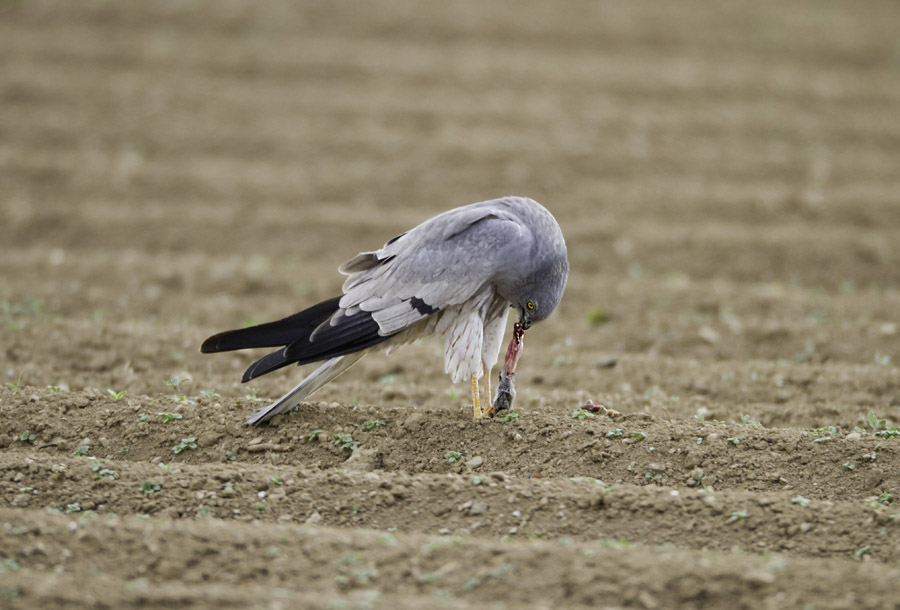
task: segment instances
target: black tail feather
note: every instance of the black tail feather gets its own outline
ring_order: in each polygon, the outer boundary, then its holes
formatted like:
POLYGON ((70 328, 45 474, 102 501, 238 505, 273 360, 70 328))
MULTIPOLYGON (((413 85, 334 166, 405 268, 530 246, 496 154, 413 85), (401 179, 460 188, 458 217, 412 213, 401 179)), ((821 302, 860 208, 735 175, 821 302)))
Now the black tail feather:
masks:
POLYGON ((307 340, 313 331, 339 309, 339 296, 312 306, 298 313, 279 320, 247 328, 227 331, 209 337, 202 344, 200 350, 203 354, 252 348, 286 346, 296 341, 307 340))
POLYGON ((391 337, 379 335, 379 327, 369 312, 359 311, 353 315, 340 317, 337 324, 333 326, 328 322, 333 314, 339 310, 339 296, 322 302, 298 313, 280 320, 247 328, 223 332, 206 339, 201 346, 201 352, 208 353, 263 347, 282 347, 256 361, 245 371, 241 382, 246 382, 290 364, 302 365, 360 351, 378 344, 391 337))
POLYGON ((244 383, 273 371, 284 367, 293 363, 293 361, 286 359, 284 355, 285 348, 270 353, 253 363, 244 373, 241 382, 244 383))

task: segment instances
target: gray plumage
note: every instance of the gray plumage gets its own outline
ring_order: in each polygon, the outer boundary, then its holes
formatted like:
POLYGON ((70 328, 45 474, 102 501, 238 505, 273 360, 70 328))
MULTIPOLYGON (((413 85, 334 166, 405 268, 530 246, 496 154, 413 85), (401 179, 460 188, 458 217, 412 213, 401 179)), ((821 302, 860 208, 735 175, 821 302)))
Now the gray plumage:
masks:
POLYGON ((564 239, 555 218, 544 207, 527 197, 505 197, 449 210, 388 241, 381 249, 356 255, 339 268, 346 277, 342 296, 324 301, 288 318, 254 327, 221 333, 206 340, 200 348, 205 353, 257 347, 282 347, 254 363, 244 374, 244 382, 292 363, 325 362, 282 398, 254 413, 246 422, 255 425, 289 410, 344 371, 371 350, 382 348, 389 350, 427 335, 439 335, 445 339, 445 369, 455 383, 466 379, 472 381, 473 397, 478 417, 477 379, 484 376, 489 388, 490 370, 496 364, 510 306, 516 309, 526 327, 547 317, 557 306, 563 294, 569 268, 564 239))

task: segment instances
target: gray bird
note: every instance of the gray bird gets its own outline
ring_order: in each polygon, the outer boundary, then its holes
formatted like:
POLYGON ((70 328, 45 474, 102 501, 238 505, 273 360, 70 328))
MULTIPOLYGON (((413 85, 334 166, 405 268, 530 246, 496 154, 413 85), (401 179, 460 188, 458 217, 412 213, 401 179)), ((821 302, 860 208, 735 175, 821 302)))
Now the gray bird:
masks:
POLYGON ((348 276, 343 285, 343 295, 323 301, 287 318, 257 326, 219 333, 202 342, 201 352, 208 353, 263 347, 280 347, 252 364, 243 374, 242 383, 290 364, 323 363, 283 397, 251 414, 246 424, 259 424, 290 410, 375 348, 391 349, 430 334, 444 337, 445 369, 455 383, 470 380, 475 419, 487 415, 481 406, 478 379, 484 376, 487 400, 491 400, 490 371, 497 362, 510 306, 517 310, 522 330, 550 315, 561 301, 569 270, 566 245, 558 223, 547 209, 528 197, 506 197, 456 208, 432 217, 416 227, 389 240, 381 249, 356 255, 338 269, 348 276))

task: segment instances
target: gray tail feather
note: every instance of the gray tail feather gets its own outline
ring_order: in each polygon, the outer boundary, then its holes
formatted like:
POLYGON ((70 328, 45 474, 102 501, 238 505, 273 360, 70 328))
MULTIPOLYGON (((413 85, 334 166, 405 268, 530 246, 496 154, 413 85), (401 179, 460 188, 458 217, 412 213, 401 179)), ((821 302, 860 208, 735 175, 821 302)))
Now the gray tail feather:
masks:
POLYGON ((291 390, 272 404, 257 410, 245 421, 246 425, 257 425, 267 421, 276 415, 288 412, 313 393, 348 369, 366 354, 366 350, 332 358, 326 361, 291 390))

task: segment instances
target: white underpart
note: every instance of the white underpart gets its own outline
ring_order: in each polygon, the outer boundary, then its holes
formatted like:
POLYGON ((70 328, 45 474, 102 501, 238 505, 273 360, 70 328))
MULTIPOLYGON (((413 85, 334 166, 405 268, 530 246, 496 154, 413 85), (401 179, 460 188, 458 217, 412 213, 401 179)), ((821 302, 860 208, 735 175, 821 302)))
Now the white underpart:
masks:
POLYGON ((500 352, 510 309, 509 304, 506 300, 496 296, 488 308, 487 317, 484 323, 483 341, 481 359, 484 368, 490 371, 497 362, 500 352))
POLYGON ((482 352, 484 344, 484 330, 489 307, 494 298, 494 290, 487 286, 472 298, 461 304, 443 310, 434 331, 445 338, 445 372, 450 375, 455 384, 473 377, 482 378, 482 352))

